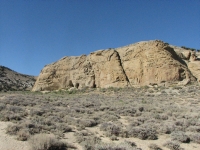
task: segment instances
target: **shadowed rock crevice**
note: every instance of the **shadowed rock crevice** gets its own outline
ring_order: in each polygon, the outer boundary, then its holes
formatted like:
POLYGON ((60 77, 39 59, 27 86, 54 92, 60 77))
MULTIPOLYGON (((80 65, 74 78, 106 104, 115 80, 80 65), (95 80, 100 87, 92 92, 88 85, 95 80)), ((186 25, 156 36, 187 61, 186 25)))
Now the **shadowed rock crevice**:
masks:
POLYGON ((125 70, 124 70, 123 66, 120 55, 119 54, 116 50, 115 50, 117 54, 117 56, 118 56, 120 61, 120 65, 122 68, 122 69, 127 81, 127 86, 131 86, 131 84, 129 80, 127 75, 126 74, 125 70))
POLYGON ((95 79, 95 83, 97 88, 116 87, 122 87, 127 86, 127 82, 126 77, 123 71, 118 53, 113 49, 108 49, 110 50, 101 50, 94 52, 90 53, 90 54, 88 57, 92 67, 93 72, 94 70, 95 79))
POLYGON ((177 54, 172 47, 166 46, 164 47, 163 48, 171 53, 172 58, 173 58, 178 61, 182 64, 186 66, 188 65, 185 63, 186 62, 182 60, 177 54))

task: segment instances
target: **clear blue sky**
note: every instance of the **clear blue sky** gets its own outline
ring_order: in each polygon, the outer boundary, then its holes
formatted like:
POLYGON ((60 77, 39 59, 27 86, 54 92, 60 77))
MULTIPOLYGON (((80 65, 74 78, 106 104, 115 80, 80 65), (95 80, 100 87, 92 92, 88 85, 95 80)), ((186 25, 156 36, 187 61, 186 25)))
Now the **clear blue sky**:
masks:
POLYGON ((160 39, 173 45, 191 47, 191 48, 200 49, 200 0, 0 0, 0 64, 21 73, 33 75, 39 75, 40 71, 45 65, 56 61, 65 56, 78 56, 82 54, 86 54, 99 49, 114 48, 141 41, 160 39))

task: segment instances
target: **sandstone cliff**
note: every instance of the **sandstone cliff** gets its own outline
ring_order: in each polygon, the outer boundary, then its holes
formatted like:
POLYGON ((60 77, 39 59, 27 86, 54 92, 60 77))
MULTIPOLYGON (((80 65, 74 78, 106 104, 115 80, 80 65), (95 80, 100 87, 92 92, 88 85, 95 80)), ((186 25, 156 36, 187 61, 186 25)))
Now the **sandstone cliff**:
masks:
POLYGON ((6 67, 2 66, 0 66, 0 91, 4 90, 5 91, 12 90, 10 91, 15 90, 31 90, 36 80, 36 77, 28 75, 21 74, 14 71, 6 67))
POLYGON ((179 49, 161 41, 156 40, 154 41, 140 42, 126 46, 114 49, 109 49, 96 51, 89 54, 88 56, 84 55, 76 57, 65 57, 54 63, 45 66, 42 70, 33 88, 33 91, 48 90, 66 89, 72 87, 80 88, 85 87, 98 87, 102 88, 111 87, 139 86, 143 85, 166 84, 175 84, 182 83, 187 84, 188 82, 192 82, 196 81, 196 78, 200 79, 199 74, 198 66, 200 66, 198 59, 194 60, 192 56, 191 52, 184 52, 179 49))

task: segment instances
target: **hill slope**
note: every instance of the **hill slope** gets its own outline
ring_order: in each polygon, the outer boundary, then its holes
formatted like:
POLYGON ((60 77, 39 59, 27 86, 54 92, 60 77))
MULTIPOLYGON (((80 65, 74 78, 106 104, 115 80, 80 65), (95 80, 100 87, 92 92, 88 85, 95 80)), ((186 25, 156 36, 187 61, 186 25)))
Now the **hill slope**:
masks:
POLYGON ((36 77, 28 75, 21 74, 10 69, 6 67, 2 66, 0 66, 0 91, 3 90, 31 90, 36 80, 36 77))

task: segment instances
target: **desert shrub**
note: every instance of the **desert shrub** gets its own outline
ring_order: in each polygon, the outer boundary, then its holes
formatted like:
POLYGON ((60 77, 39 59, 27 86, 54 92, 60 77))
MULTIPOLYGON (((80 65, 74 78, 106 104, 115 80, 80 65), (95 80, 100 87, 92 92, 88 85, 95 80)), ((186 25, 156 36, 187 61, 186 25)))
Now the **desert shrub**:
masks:
POLYGON ((100 130, 105 131, 106 131, 106 135, 110 137, 113 136, 119 136, 121 134, 122 130, 121 128, 123 128, 115 124, 109 122, 107 123, 102 123, 100 127, 100 130))
POLYGON ((150 150, 162 150, 158 145, 154 144, 151 144, 148 146, 150 150))
POLYGON ((137 109, 141 112, 145 111, 144 110, 144 107, 140 107, 137 109))
POLYGON ((83 149, 89 150, 93 150, 96 143, 97 144, 101 142, 101 139, 98 137, 97 137, 92 133, 84 130, 84 131, 77 132, 74 134, 78 143, 79 143, 85 148, 83 149))
POLYGON ((171 150, 185 150, 179 146, 181 145, 176 141, 168 141, 162 146, 164 146, 170 149, 171 150))
POLYGON ((157 130, 159 127, 160 126, 155 123, 157 122, 152 122, 150 121, 154 121, 150 119, 151 120, 146 121, 146 123, 141 125, 141 126, 139 127, 144 128, 148 130, 154 131, 155 133, 156 134, 157 134, 157 130))
POLYGON ((6 133, 11 135, 15 135, 17 136, 17 140, 26 141, 29 137, 29 136, 34 134, 39 133, 41 132, 41 128, 40 126, 29 123, 23 123, 25 122, 17 124, 12 125, 8 125, 6 129, 6 133))
POLYGON ((109 106, 103 105, 101 105, 99 109, 101 111, 109 110, 109 106))
POLYGON ((200 126, 191 126, 187 128, 187 131, 194 132, 199 132, 200 134, 200 126))
POLYGON ((42 134, 39 134, 35 135, 31 137, 30 136, 29 142, 32 150, 66 150, 67 148, 67 144, 63 142, 60 141, 53 136, 52 135, 42 134))
POLYGON ((101 120, 108 121, 116 121, 121 117, 116 114, 112 112, 109 112, 109 111, 105 113, 101 115, 100 114, 101 120))
MULTIPOLYGON (((177 120, 175 123, 176 126, 180 126, 188 128, 187 127, 191 124, 186 120, 177 120)), ((178 119, 178 116, 177 117, 178 119)))
POLYGON ((22 129, 22 126, 18 125, 8 125, 6 129, 6 133, 12 135, 16 135, 18 131, 22 129))
POLYGON ((62 132, 63 133, 67 132, 71 132, 72 130, 72 128, 66 124, 62 123, 60 125, 59 123, 56 127, 56 129, 62 132))
POLYGON ((27 116, 26 112, 21 112, 23 113, 13 113, 10 117, 11 122, 12 120, 16 120, 13 122, 17 122, 22 120, 27 116))
POLYGON ((73 108, 76 113, 85 113, 85 109, 80 107, 75 107, 73 108))
POLYGON ((102 140, 98 137, 94 136, 90 137, 89 137, 84 140, 81 144, 84 148, 86 150, 95 150, 95 145, 100 143, 101 141, 102 140))
POLYGON ((130 126, 132 126, 132 127, 141 125, 142 123, 136 120, 132 120, 134 121, 131 121, 130 126))
POLYGON ((22 102, 22 100, 16 99, 12 99, 12 98, 9 100, 10 101, 6 103, 10 103, 8 104, 13 105, 20 106, 22 102))
POLYGON ((3 121, 14 121, 12 122, 20 121, 24 115, 20 113, 16 113, 5 111, 3 112, 1 112, 0 116, 0 120, 3 121))
POLYGON ((85 103, 84 101, 82 105, 85 107, 90 108, 94 107, 94 104, 90 102, 86 101, 85 103))
POLYGON ((4 108, 5 110, 6 105, 2 103, 0 103, 0 110, 1 112, 4 108))
POLYGON ((190 134, 191 141, 195 142, 196 143, 200 144, 200 133, 196 133, 191 135, 190 134))
POLYGON ((160 133, 169 134, 174 131, 174 129, 173 125, 167 124, 163 125, 160 125, 159 129, 157 131, 160 133))
POLYGON ((166 114, 162 114, 161 116, 160 114, 160 119, 163 120, 168 120, 168 116, 166 114))
POLYGON ((113 141, 114 141, 118 140, 117 136, 113 135, 109 138, 113 141))
MULTIPOLYGON (((200 120, 196 118, 195 119, 193 118, 187 120, 191 123, 189 124, 192 125, 200 126, 200 120)), ((198 118, 199 118, 199 117, 198 116, 198 118)))
POLYGON ((32 116, 37 115, 37 116, 41 116, 45 113, 44 110, 38 109, 31 109, 30 112, 31 117, 32 116))
POLYGON ((76 138, 76 142, 80 143, 84 141, 86 138, 87 135, 88 137, 88 133, 86 132, 85 136, 82 132, 85 130, 81 130, 79 131, 78 129, 78 131, 74 133, 74 135, 76 138))
POLYGON ((26 141, 30 136, 29 131, 26 129, 21 129, 23 130, 19 130, 17 133, 17 140, 24 141, 26 141))
POLYGON ((171 136, 172 140, 178 141, 184 143, 189 143, 190 141, 190 139, 184 132, 180 131, 175 131, 171 133, 171 136))
POLYGON ((119 112, 117 112, 121 115, 126 116, 134 116, 134 114, 138 111, 134 108, 123 108, 119 109, 119 112))
POLYGON ((97 125, 97 122, 95 120, 89 119, 80 119, 82 120, 78 120, 78 124, 86 127, 92 127, 97 125))
POLYGON ((19 106, 11 106, 13 105, 7 107, 8 112, 9 111, 11 111, 15 113, 19 113, 23 111, 23 109, 19 106))
POLYGON ((125 143, 115 144, 106 144, 104 143, 98 144, 95 146, 95 150, 139 150, 137 148, 132 146, 128 143, 124 142, 125 143))
POLYGON ((21 125, 23 129, 27 129, 27 130, 31 135, 39 133, 43 130, 42 126, 38 124, 35 124, 31 122, 24 122, 19 125, 21 125))
POLYGON ((129 128, 128 131, 128 135, 131 137, 136 137, 143 140, 149 139, 150 140, 156 140, 157 138, 156 131, 153 129, 141 127, 131 127, 133 128, 129 128))
POLYGON ((137 121, 141 123, 142 125, 146 120, 150 119, 149 118, 141 116, 139 117, 137 117, 137 121))
POLYGON ((81 132, 75 132, 75 134, 74 134, 76 137, 77 142, 80 143, 86 140, 87 138, 87 136, 91 136, 93 135, 89 132, 83 131, 79 131, 81 132))
POLYGON ((137 147, 136 143, 134 142, 125 140, 124 143, 126 143, 131 146, 133 147, 137 147))

